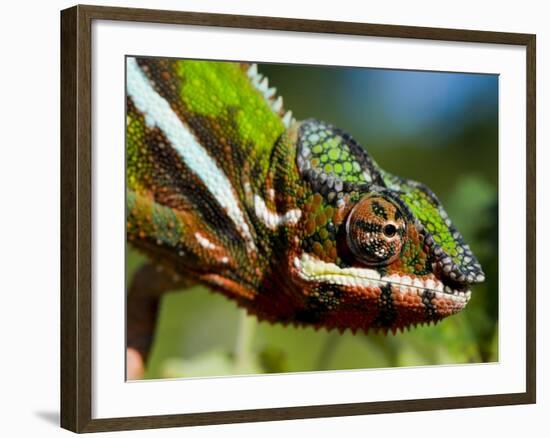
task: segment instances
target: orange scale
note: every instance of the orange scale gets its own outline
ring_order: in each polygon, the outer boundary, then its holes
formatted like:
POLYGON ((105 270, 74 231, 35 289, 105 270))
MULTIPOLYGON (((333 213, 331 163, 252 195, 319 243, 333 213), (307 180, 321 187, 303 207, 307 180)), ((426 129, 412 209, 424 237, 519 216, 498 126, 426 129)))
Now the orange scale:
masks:
POLYGON ((325 225, 326 221, 326 216, 323 214, 325 213, 320 213, 316 215, 316 225, 320 227, 325 225))
POLYGON ((454 307, 455 307, 455 303, 452 300, 448 299, 433 299, 432 302, 436 308, 438 313, 441 315, 446 315, 451 314, 454 307))
POLYGON ((392 292, 393 290, 391 297, 394 302, 402 303, 405 299, 403 294, 399 292, 395 291, 394 292, 392 287, 392 292))
POLYGON ((416 295, 408 295, 408 302, 414 305, 418 305, 422 304, 422 300, 420 296, 416 295))
POLYGON ((377 299, 380 297, 381 293, 381 291, 379 287, 369 287, 371 288, 367 288, 366 287, 367 295, 369 298, 370 299, 377 299))

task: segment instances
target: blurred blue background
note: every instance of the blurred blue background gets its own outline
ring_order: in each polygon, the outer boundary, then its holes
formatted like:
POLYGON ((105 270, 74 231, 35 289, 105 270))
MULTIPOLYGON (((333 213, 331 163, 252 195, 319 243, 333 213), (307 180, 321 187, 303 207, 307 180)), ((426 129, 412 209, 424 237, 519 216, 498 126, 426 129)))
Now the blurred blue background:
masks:
MULTIPOLYGON (((455 224, 480 260, 487 276, 486 282, 473 288, 471 301, 463 312, 447 319, 436 326, 423 327, 392 336, 339 333, 268 325, 243 316, 233 303, 200 287, 184 292, 170 294, 163 300, 159 325, 152 354, 149 361, 146 378, 302 371, 488 362, 498 360, 498 76, 492 75, 353 68, 260 64, 259 69, 284 98, 285 107, 292 110, 297 119, 318 118, 348 131, 383 168, 395 174, 425 183, 437 194, 455 224)), ((127 262, 128 278, 144 259, 129 247, 127 262)))

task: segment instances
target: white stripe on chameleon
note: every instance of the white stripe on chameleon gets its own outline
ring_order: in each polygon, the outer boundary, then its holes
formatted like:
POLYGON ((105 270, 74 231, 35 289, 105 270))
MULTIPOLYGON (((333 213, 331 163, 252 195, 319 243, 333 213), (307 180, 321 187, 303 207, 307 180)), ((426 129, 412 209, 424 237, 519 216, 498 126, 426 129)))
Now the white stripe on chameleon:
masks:
POLYGON ((213 243, 207 238, 198 232, 195 232, 195 237, 200 245, 204 248, 206 249, 213 250, 219 247, 213 243))
POLYGON ((231 184, 226 176, 196 139, 192 132, 188 129, 171 108, 167 101, 156 92, 136 62, 135 58, 127 58, 127 91, 138 110, 144 114, 147 125, 151 127, 157 126, 164 134, 189 168, 200 178, 208 189, 217 200, 237 227, 240 233, 244 237, 249 251, 255 251, 256 249, 251 233, 231 184))
POLYGON ((264 199, 257 195, 254 195, 254 206, 256 215, 270 230, 275 230, 282 225, 295 225, 299 220, 301 216, 301 210, 297 209, 293 209, 288 211, 282 215, 272 211, 266 206, 264 199))
MULTIPOLYGON (((196 232, 194 235, 198 243, 204 248, 211 251, 218 249, 218 251, 221 247, 217 245, 210 241, 207 237, 203 236, 200 232, 196 232)), ((223 257, 216 256, 215 259, 224 264, 226 264, 229 262, 229 258, 226 256, 221 256, 223 257)))
POLYGON ((341 268, 333 263, 328 263, 303 252, 301 258, 295 257, 294 264, 301 278, 310 282, 315 282, 366 287, 380 286, 388 283, 399 288, 402 293, 416 294, 420 295, 427 289, 434 292, 436 298, 447 298, 460 303, 464 303, 470 299, 470 291, 463 292, 455 291, 444 291, 443 283, 438 280, 428 279, 429 280, 412 279, 406 276, 399 276, 394 274, 389 276, 382 276, 375 270, 363 268, 341 268))

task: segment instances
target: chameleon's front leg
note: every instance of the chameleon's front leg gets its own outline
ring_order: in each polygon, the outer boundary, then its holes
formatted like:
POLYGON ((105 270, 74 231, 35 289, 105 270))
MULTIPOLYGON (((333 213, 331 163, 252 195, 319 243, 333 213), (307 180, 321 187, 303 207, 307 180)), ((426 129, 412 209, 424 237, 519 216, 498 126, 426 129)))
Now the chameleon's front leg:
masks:
POLYGON ((190 285, 189 281, 151 263, 146 263, 133 276, 127 296, 127 379, 131 380, 143 378, 145 366, 152 343, 157 322, 157 318, 160 300, 163 294, 169 291, 173 291, 190 285))

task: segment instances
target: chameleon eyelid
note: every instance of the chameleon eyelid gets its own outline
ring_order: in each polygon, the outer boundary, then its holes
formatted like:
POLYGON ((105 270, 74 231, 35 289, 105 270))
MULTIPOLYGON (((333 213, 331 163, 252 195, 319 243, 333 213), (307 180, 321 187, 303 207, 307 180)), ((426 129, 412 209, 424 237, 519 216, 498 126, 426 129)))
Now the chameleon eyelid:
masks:
POLYGON ((356 258, 371 266, 379 266, 391 264, 400 254, 406 238, 400 230, 404 228, 406 222, 399 205, 381 194, 376 193, 369 195, 365 195, 351 210, 346 220, 346 241, 349 248, 356 258), (390 216, 395 214, 395 219, 390 216))

